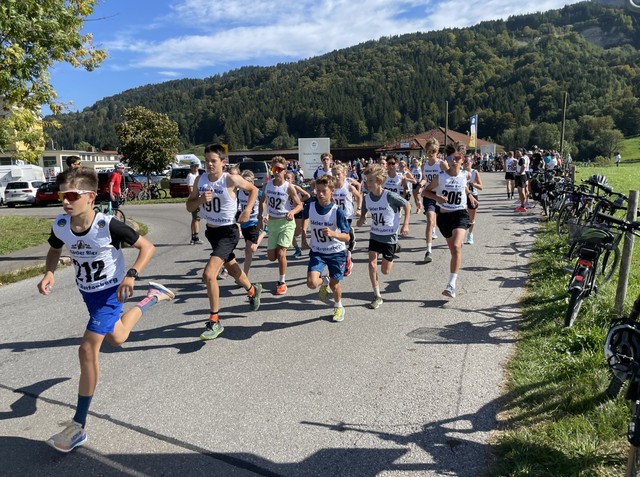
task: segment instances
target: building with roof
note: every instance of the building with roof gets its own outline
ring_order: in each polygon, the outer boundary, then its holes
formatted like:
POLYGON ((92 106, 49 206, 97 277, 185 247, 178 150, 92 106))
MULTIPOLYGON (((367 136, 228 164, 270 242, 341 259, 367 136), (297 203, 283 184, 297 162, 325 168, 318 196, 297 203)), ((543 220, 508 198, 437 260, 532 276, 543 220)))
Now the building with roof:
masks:
MULTIPOLYGON (((431 138, 435 138, 441 146, 451 143, 459 142, 463 144, 467 147, 468 152, 472 152, 474 148, 469 146, 470 136, 450 129, 445 131, 444 127, 438 127, 425 132, 410 136, 404 137, 393 143, 385 145, 376 151, 390 153, 394 152, 421 156, 425 154, 427 141, 431 138)), ((495 143, 478 138, 476 141, 475 149, 479 152, 495 153, 504 150, 503 146, 495 143)))

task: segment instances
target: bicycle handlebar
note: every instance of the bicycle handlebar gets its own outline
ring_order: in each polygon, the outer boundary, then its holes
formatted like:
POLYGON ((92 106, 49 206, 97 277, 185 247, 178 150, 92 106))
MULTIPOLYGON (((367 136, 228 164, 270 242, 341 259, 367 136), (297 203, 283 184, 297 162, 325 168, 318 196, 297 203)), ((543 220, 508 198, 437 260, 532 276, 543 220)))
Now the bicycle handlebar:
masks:
POLYGON ((610 224, 613 224, 617 226, 622 230, 626 232, 630 232, 635 234, 636 231, 640 230, 640 221, 635 221, 631 222, 621 219, 605 214, 599 212, 597 215, 597 218, 610 224))

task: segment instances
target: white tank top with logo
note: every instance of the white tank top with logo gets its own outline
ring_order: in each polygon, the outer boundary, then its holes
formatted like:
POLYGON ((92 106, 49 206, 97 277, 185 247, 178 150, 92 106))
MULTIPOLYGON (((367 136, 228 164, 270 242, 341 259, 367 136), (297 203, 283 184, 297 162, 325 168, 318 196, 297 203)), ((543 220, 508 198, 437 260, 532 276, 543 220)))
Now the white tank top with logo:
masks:
POLYGON ((441 171, 441 160, 437 160, 433 165, 429 164, 428 160, 424 162, 423 169, 423 178, 425 181, 425 185, 429 185, 432 181, 435 176, 436 178, 441 171))
POLYGON ((371 215, 371 233, 379 235, 395 235, 397 232, 399 224, 399 214, 395 213, 388 202, 388 197, 389 191, 385 189, 380 198, 376 201, 372 199, 371 194, 367 194, 365 198, 367 209, 371 215))
POLYGON ((403 191, 402 184, 402 178, 401 174, 397 173, 395 177, 389 177, 388 175, 383 186, 384 189, 394 192, 401 195, 403 191))
POLYGON ((309 208, 309 225, 311 238, 310 245, 311 250, 317 253, 327 254, 334 253, 346 250, 346 244, 334 238, 327 237, 322 230, 328 228, 336 232, 340 232, 337 222, 337 212, 339 208, 335 203, 326 215, 319 214, 316 208, 316 204, 313 202, 309 208))
POLYGON ((59 215, 55 220, 52 227, 54 235, 66 245, 70 253, 76 274, 76 284, 79 290, 83 292, 91 293, 111 288, 120 284, 124 276, 124 257, 121 250, 113 246, 109 223, 115 218, 96 212, 96 216, 88 232, 82 235, 76 235, 71 230, 70 216, 63 214, 59 215))
POLYGON ((350 184, 345 180, 343 187, 334 189, 332 196, 337 205, 342 208, 345 214, 345 218, 348 220, 353 218, 355 209, 354 202, 353 194, 349 191, 350 184))
POLYGON ((506 172, 513 173, 515 173, 517 168, 517 160, 513 158, 507 158, 505 162, 506 172))
POLYGON ((467 198, 465 189, 468 181, 466 171, 462 171, 456 176, 450 176, 447 172, 441 171, 438 177, 438 184, 436 194, 446 198, 446 202, 438 204, 442 212, 451 212, 459 210, 465 210, 467 207, 467 198))
MULTIPOLYGON (((241 213, 245 210, 248 204, 248 199, 249 195, 244 190, 240 189, 238 192, 238 201, 239 207, 238 209, 241 213)), ((259 202, 260 201, 256 200, 250 213, 249 222, 258 220, 259 208, 259 202)))
POLYGON ((265 200, 267 205, 267 210, 269 218, 285 218, 291 209, 292 211, 288 193, 289 183, 285 181, 281 186, 275 186, 271 180, 266 186, 266 196, 265 200))
POLYGON ((200 205, 200 217, 206 220, 207 224, 214 227, 231 225, 235 223, 235 216, 238 210, 237 199, 231 196, 228 190, 227 183, 227 174, 225 171, 217 181, 210 182, 208 174, 204 174, 199 178, 198 187, 199 193, 202 194, 209 190, 213 191, 213 196, 212 201, 200 205))
POLYGON ((411 170, 411 172, 416 180, 417 184, 418 183, 421 181, 422 177, 422 170, 418 167, 412 167, 411 170))

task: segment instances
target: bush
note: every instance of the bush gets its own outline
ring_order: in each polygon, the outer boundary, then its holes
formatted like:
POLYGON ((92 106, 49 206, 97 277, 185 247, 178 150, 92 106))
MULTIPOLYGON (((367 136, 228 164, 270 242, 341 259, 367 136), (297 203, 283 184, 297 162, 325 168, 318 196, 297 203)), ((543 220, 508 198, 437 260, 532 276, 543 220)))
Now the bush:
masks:
POLYGON ((597 167, 608 167, 613 166, 614 162, 613 158, 609 157, 610 158, 606 158, 602 156, 596 156, 595 160, 594 161, 594 165, 597 167))

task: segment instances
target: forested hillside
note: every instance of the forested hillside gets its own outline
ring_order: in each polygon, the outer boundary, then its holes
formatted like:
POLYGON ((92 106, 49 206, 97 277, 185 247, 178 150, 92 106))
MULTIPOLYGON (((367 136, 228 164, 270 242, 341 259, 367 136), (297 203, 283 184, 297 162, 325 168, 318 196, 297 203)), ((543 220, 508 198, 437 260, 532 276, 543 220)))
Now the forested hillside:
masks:
POLYGON ((369 143, 378 144, 444 124, 444 103, 448 99, 450 108, 449 127, 466 132, 470 115, 479 114, 479 136, 492 138, 505 145, 529 143, 549 145, 559 140, 564 91, 570 95, 565 140, 581 154, 593 154, 602 133, 620 131, 625 135, 640 134, 640 37, 636 20, 624 10, 583 2, 557 10, 482 23, 473 27, 404 35, 372 41, 307 60, 270 67, 246 67, 202 80, 178 80, 136 88, 102 100, 81 112, 57 116, 62 128, 46 131, 56 144, 69 149, 82 142, 106 149, 118 147, 114 124, 121 121, 123 109, 137 104, 168 115, 178 123, 183 146, 220 141, 228 143, 232 149, 263 147, 285 148, 296 145, 298 137, 330 136, 335 146, 369 143))

